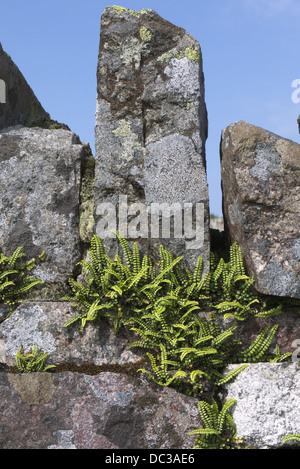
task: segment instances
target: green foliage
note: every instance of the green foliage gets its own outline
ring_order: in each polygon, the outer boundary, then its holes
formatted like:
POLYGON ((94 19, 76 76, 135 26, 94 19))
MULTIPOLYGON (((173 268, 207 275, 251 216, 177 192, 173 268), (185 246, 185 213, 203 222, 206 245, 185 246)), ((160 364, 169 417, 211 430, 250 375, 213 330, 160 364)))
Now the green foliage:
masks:
POLYGON ((281 443, 282 443, 293 441, 297 441, 295 442, 300 443, 300 434, 293 434, 289 435, 282 439, 281 443))
MULTIPOLYGON (((34 258, 26 262, 20 262, 21 258, 27 254, 21 252, 24 247, 18 247, 11 256, 5 256, 1 251, 0 256, 0 302, 10 306, 8 315, 10 315, 17 305, 22 299, 27 292, 35 286, 43 283, 41 280, 34 276, 28 275, 28 272, 32 270, 35 266, 35 260, 34 258)), ((40 256, 40 261, 44 260, 44 251, 40 256)))
MULTIPOLYGON (((78 313, 64 325, 67 326, 78 321, 82 331, 88 321, 97 322, 103 315, 112 318, 115 334, 122 326, 130 328, 138 338, 128 348, 144 348, 149 361, 146 367, 137 371, 145 373, 158 385, 175 387, 186 394, 198 397, 209 387, 211 393, 219 392, 220 387, 230 382, 251 363, 266 361, 278 362, 288 359, 291 354, 281 354, 277 345, 273 354, 268 351, 274 340, 278 326, 265 327, 250 345, 244 346, 238 338, 238 325, 227 326, 220 316, 231 317, 239 321, 245 321, 254 316, 267 319, 281 313, 281 305, 269 310, 253 288, 254 279, 248 277, 245 272, 240 248, 235 244, 231 246, 228 261, 211 254, 211 271, 203 276, 202 259, 198 258, 194 271, 190 271, 181 265, 182 257, 175 258, 161 245, 159 249, 160 260, 157 269, 146 255, 141 257, 136 243, 130 248, 128 242, 117 234, 123 252, 124 264, 118 254, 113 261, 105 254, 101 240, 95 234, 91 242, 90 261, 80 261, 85 279, 84 285, 70 278, 70 284, 75 296, 63 298, 69 301, 73 301, 78 313), (227 364, 242 363, 225 375, 227 364)), ((193 431, 198 435, 196 448, 229 448, 238 446, 234 423, 228 410, 234 402, 228 401, 220 411, 214 400, 210 407, 205 401, 200 401, 198 408, 206 428, 193 431)))
POLYGON ((25 353, 22 345, 20 349, 16 354, 16 363, 19 370, 23 373, 39 372, 43 372, 55 367, 55 365, 51 365, 45 366, 45 362, 47 358, 48 354, 41 351, 38 353, 37 349, 37 345, 34 345, 33 349, 25 353))
POLYGON ((146 256, 141 259, 137 244, 133 243, 133 248, 131 252, 128 242, 117 234, 122 247, 126 264, 123 264, 118 254, 113 261, 104 253, 103 244, 97 235, 93 236, 89 253, 91 261, 82 260, 77 264, 82 266, 85 279, 84 284, 78 282, 72 278, 68 281, 75 296, 67 296, 62 299, 73 302, 79 312, 65 324, 66 327, 79 320, 82 331, 87 321, 96 321, 105 316, 113 318, 115 333, 132 316, 139 317, 142 312, 153 306, 159 294, 160 298, 171 289, 174 282, 179 283, 174 275, 175 267, 183 258, 172 259, 164 249, 160 250, 161 258, 160 269, 157 275, 150 259, 146 256))
POLYGON ((187 434, 192 435, 197 435, 196 440, 196 445, 193 449, 236 449, 242 441, 241 439, 237 438, 236 426, 229 410, 236 402, 234 399, 228 399, 220 410, 215 400, 212 398, 212 404, 209 404, 205 401, 198 401, 198 409, 204 428, 193 430, 187 434))
POLYGON ((251 316, 268 318, 280 314, 282 306, 280 305, 269 310, 265 310, 266 305, 257 293, 253 288, 254 278, 246 275, 241 250, 236 242, 230 247, 229 260, 226 264, 223 258, 219 259, 213 252, 211 256, 210 289, 212 300, 211 306, 220 313, 224 314, 224 318, 232 317, 240 321, 245 321, 251 316))

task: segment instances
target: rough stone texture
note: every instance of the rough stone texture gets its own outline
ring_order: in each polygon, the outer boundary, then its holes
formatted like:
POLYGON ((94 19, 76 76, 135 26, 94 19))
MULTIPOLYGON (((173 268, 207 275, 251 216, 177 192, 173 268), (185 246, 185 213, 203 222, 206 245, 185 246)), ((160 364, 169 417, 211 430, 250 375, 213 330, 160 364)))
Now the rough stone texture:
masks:
POLYGON ((63 324, 76 314, 71 303, 63 302, 28 302, 20 305, 9 318, 0 324, 0 362, 14 367, 16 354, 22 344, 25 351, 30 350, 36 344, 39 350, 49 354, 46 363, 58 365, 80 365, 87 364, 100 366, 108 364, 112 366, 116 364, 121 365, 128 363, 138 363, 144 353, 140 353, 135 349, 126 350, 128 346, 135 340, 134 334, 121 331, 115 336, 111 322, 110 324, 107 319, 102 319, 98 325, 88 323, 82 333, 76 324, 65 328, 63 324))
POLYGON ((76 373, 64 372, 66 373, 42 373, 22 374, 0 373, 0 392, 1 396, 0 413, 0 449, 168 449, 184 449, 193 448, 195 438, 186 434, 200 425, 196 399, 178 393, 174 390, 156 386, 141 378, 112 373, 102 373, 92 376, 76 373))
POLYGON ((225 221, 225 229, 232 242, 236 241, 241 247, 249 274, 254 276, 256 289, 260 292, 273 295, 300 298, 300 238, 299 234, 300 214, 300 145, 256 126, 240 121, 229 126, 222 132, 221 147, 221 169, 223 196, 223 209, 225 221))
MULTIPOLYGON (((276 344, 279 348, 281 354, 289 353, 294 354, 296 350, 300 351, 300 312, 299 307, 293 307, 283 306, 281 314, 267 318, 261 318, 253 316, 244 321, 240 321, 231 317, 224 319, 223 314, 217 314, 216 318, 222 331, 224 331, 233 326, 238 326, 234 333, 234 338, 241 341, 242 347, 245 348, 254 342, 263 329, 273 327, 274 325, 278 325, 278 329, 268 350, 268 353, 275 354, 276 344)), ((207 319, 209 317, 209 313, 200 313, 200 317, 207 319)))
MULTIPOLYGON (((199 255, 203 257, 206 272, 209 264, 209 214, 205 156, 205 141, 207 137, 207 118, 204 97, 204 82, 201 51, 198 42, 184 30, 169 23, 152 10, 133 11, 120 7, 107 7, 102 16, 97 81, 97 103, 95 132, 96 150, 95 189, 96 231, 102 238, 103 228, 107 235, 111 226, 103 227, 103 203, 111 203, 116 208, 129 204, 128 216, 131 226, 123 228, 119 216, 117 227, 126 238, 135 239, 141 237, 144 251, 153 256, 162 239, 156 239, 150 229, 150 219, 137 216, 142 207, 134 204, 140 204, 159 216, 159 211, 154 212, 152 204, 178 204, 178 212, 181 217, 184 204, 190 204, 194 210, 199 207, 197 237, 193 240, 194 233, 189 234, 187 223, 185 227, 185 239, 175 238, 173 232, 163 240, 163 244, 176 255, 186 254, 186 264, 192 266, 199 255), (137 227, 138 219, 142 224, 137 227), (128 197, 121 200, 119 196, 128 197)), ((115 242, 107 239, 107 246, 115 252, 115 242)), ((169 224, 169 216, 165 214, 163 219, 169 224)), ((104 221, 109 221, 105 214, 104 221)))
MULTIPOLYGON (((129 364, 136 365, 144 358, 144 350, 137 348, 128 349, 129 345, 141 337, 135 336, 133 332, 123 328, 115 336, 111 320, 104 318, 97 324, 87 322, 84 331, 80 332, 77 324, 64 328, 63 324, 76 314, 76 310, 71 303, 59 301, 55 302, 29 301, 23 303, 14 311, 12 315, 0 324, 0 362, 14 367, 16 352, 22 344, 26 351, 32 348, 35 343, 39 348, 48 354, 48 362, 56 365, 70 365, 81 366, 89 364, 99 366, 108 365, 112 366, 129 364)), ((275 344, 279 346, 281 353, 294 353, 300 345, 300 321, 299 308, 289 308, 285 307, 281 315, 267 319, 261 318, 252 318, 244 323, 230 318, 224 321, 222 316, 216 316, 223 330, 233 325, 238 325, 236 337, 241 340, 244 346, 250 345, 264 328, 278 323, 279 327, 274 342, 269 351, 274 352, 275 344)), ((202 312, 201 317, 208 319, 208 313, 202 312)))
MULTIPOLYGON (((237 426, 237 432, 239 437, 243 438, 246 445, 260 449, 282 448, 281 441, 287 435, 300 432, 300 368, 298 363, 259 363, 252 364, 241 373, 237 377, 233 382, 227 385, 228 392, 226 399, 233 398, 238 401, 233 410, 232 415, 237 426)), ((231 365, 227 371, 231 370, 237 366, 231 365)))
POLYGON ((19 125, 29 126, 34 122, 42 118, 46 119, 50 118, 49 114, 45 111, 22 74, 9 55, 5 52, 0 43, 0 80, 3 80, 5 84, 5 100, 0 100, 0 129, 6 128, 12 126, 19 125))
MULTIPOLYGON (((46 259, 44 263, 38 265, 34 271, 35 275, 41 278, 47 287, 65 285, 69 274, 73 271, 75 264, 81 257, 80 222, 80 203, 81 179, 85 162, 91 153, 87 144, 82 144, 77 136, 70 131, 61 129, 51 130, 36 128, 28 128, 20 126, 0 131, 0 247, 6 255, 10 255, 18 246, 22 246, 29 259, 33 257, 37 258, 42 251, 46 251, 46 259)), ((51 297, 50 287, 47 295, 51 297)), ((60 298, 59 294, 53 297, 60 298)))

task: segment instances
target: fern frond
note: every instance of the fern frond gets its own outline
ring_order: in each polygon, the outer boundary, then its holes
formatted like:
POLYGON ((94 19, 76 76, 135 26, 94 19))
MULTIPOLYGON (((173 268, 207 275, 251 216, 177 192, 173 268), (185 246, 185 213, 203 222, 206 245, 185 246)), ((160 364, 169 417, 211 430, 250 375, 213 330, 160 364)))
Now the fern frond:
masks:
POLYGON ((282 313, 282 304, 280 304, 280 305, 265 312, 262 312, 255 314, 255 317, 260 317, 265 318, 272 317, 278 315, 282 313))
POLYGON ((300 434, 291 434, 287 436, 281 440, 281 443, 283 443, 291 441, 295 441, 300 443, 300 434))
MULTIPOLYGON (((141 267, 140 258, 139 248, 137 243, 135 241, 133 244, 133 251, 132 255, 133 263, 133 274, 136 275, 140 272, 141 267)), ((146 273, 146 270, 145 271, 146 273)))
POLYGON ((128 242, 125 238, 121 237, 119 233, 117 232, 115 232, 116 235, 122 247, 125 260, 127 264, 127 265, 130 269, 132 272, 133 266, 133 255, 128 243, 128 242))
POLYGON ((230 381, 232 380, 241 372, 250 365, 246 364, 243 364, 226 374, 223 378, 218 380, 216 383, 217 386, 220 386, 226 384, 230 381))

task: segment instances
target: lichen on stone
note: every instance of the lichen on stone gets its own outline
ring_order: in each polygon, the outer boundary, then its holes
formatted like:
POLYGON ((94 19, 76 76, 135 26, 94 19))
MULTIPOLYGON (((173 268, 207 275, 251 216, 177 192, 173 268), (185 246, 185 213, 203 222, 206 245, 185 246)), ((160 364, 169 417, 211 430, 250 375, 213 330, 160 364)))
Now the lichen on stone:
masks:
POLYGON ((123 138, 127 136, 130 131, 130 127, 128 123, 125 119, 123 119, 119 121, 119 127, 116 129, 111 132, 113 132, 115 136, 123 137, 123 138))
POLYGON ((139 12, 134 10, 128 9, 124 7, 118 6, 114 6, 110 7, 113 11, 119 15, 123 13, 127 13, 134 16, 139 16, 140 14, 139 12))
POLYGON ((144 15, 153 12, 153 10, 151 9, 142 9, 139 13, 139 11, 132 10, 121 6, 119 6, 113 5, 115 6, 107 7, 107 9, 110 9, 117 14, 120 15, 124 13, 131 14, 129 15, 136 16, 140 16, 140 14, 144 15))
POLYGON ((95 222, 94 217, 94 185, 95 181, 94 172, 95 162, 92 154, 86 158, 83 172, 82 176, 80 198, 80 220, 79 224, 80 238, 83 242, 89 242, 92 236, 95 222))
POLYGON ((196 62, 200 62, 200 57, 201 57, 199 48, 188 47, 183 51, 179 51, 176 57, 176 58, 180 59, 184 57, 186 57, 196 62))
POLYGON ((177 50, 173 49, 161 55, 157 60, 162 63, 169 63, 172 58, 182 59, 182 58, 186 57, 191 60, 195 62, 200 62, 201 58, 200 48, 188 47, 186 49, 182 50, 177 50))
POLYGON ((139 31, 141 39, 145 42, 150 42, 152 38, 152 34, 151 31, 144 26, 142 26, 139 31))
POLYGON ((131 68, 133 63, 136 70, 139 68, 141 59, 141 52, 140 43, 137 38, 133 37, 126 39, 122 45, 121 59, 124 65, 131 68))
POLYGON ((130 125, 126 119, 121 119, 119 122, 119 127, 112 131, 114 135, 122 139, 122 143, 123 151, 121 155, 121 158, 128 161, 133 159, 135 151, 143 151, 143 147, 140 142, 137 135, 131 129, 130 125))

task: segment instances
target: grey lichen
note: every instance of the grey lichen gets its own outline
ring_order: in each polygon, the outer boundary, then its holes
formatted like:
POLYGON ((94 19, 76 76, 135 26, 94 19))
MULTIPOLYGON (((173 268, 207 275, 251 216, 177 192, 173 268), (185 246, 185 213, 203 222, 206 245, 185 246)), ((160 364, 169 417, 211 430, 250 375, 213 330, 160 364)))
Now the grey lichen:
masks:
POLYGON ((95 162, 93 156, 90 154, 85 161, 82 177, 80 197, 80 221, 79 223, 80 239, 85 243, 89 242, 93 234, 94 226, 95 222, 94 217, 94 191, 95 179, 94 174, 95 162))
POLYGON ((123 150, 121 154, 121 158, 128 161, 133 159, 136 151, 143 151, 143 147, 140 142, 136 133, 133 132, 130 125, 126 119, 121 119, 119 122, 119 127, 112 131, 114 135, 121 138, 123 150))

